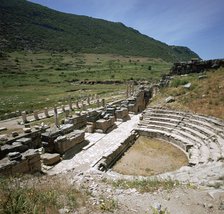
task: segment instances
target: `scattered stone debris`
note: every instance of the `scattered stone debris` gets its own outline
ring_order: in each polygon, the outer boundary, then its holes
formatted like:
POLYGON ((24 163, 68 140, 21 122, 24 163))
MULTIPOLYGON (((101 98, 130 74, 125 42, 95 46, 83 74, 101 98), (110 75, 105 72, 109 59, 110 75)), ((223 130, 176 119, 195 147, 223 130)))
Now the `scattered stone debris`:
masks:
POLYGON ((172 96, 170 96, 166 98, 165 101, 167 103, 175 102, 175 98, 172 96))
POLYGON ((0 132, 3 131, 7 130, 7 128, 5 127, 0 127, 0 132))
POLYGON ((190 83, 186 83, 188 84, 183 85, 183 88, 189 89, 189 87, 190 89, 192 84, 190 83))

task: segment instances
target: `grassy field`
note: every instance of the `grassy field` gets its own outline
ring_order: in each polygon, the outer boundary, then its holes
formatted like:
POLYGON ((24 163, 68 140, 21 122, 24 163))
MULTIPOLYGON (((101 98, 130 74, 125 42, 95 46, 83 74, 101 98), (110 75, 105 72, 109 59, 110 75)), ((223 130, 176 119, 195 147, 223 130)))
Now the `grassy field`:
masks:
POLYGON ((58 53, 40 52, 36 53, 22 52, 12 52, 14 53, 3 54, 0 58, 0 115, 18 110, 36 110, 56 104, 65 104, 69 95, 71 95, 73 100, 84 98, 88 95, 97 94, 101 96, 111 96, 120 92, 125 92, 125 84, 96 84, 92 85, 82 84, 78 84, 82 81, 105 81, 109 80, 125 82, 131 80, 146 80, 154 82, 160 79, 161 74, 167 73, 171 65, 159 59, 151 59, 147 57, 134 57, 105 54, 90 54, 58 53))
POLYGON ((201 114, 208 115, 224 119, 224 68, 221 68, 217 70, 212 70, 203 74, 192 74, 185 76, 175 76, 172 80, 170 86, 161 90, 159 94, 156 96, 151 104, 153 106, 163 106, 169 108, 188 111, 189 110, 201 114), (165 103, 165 98, 169 96, 175 96, 176 101, 172 103, 165 103), (191 83, 191 88, 187 89, 182 86, 187 83, 191 83), (203 75, 203 78, 199 77, 203 75))

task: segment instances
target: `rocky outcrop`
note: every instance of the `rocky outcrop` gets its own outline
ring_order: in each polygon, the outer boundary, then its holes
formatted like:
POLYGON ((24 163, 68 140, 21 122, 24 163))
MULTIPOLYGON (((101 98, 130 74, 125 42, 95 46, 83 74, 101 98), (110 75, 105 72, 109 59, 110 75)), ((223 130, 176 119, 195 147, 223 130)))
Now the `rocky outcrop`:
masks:
POLYGON ((216 59, 214 60, 207 60, 203 61, 197 60, 192 60, 188 62, 182 62, 174 63, 174 64, 170 71, 170 75, 180 75, 192 73, 199 73, 209 69, 217 69, 221 67, 224 67, 224 59, 216 59))

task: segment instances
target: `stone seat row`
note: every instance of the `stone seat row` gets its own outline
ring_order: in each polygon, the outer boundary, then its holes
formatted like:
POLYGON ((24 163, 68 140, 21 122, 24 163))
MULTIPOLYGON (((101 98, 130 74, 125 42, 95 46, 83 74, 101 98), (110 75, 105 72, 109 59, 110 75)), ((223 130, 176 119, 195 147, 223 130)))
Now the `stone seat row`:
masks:
POLYGON ((211 122, 209 117, 206 122, 206 117, 203 117, 203 120, 201 120, 202 116, 198 116, 188 113, 182 113, 182 117, 178 119, 175 117, 181 113, 177 111, 177 115, 175 115, 175 111, 172 111, 172 114, 167 114, 165 110, 158 110, 162 113, 158 113, 158 112, 157 108, 156 110, 151 110, 143 113, 143 118, 144 116, 145 120, 155 121, 160 122, 158 121, 170 123, 170 125, 178 125, 182 127, 187 127, 190 129, 195 130, 207 136, 207 137, 211 137, 212 135, 217 136, 224 138, 224 123, 223 123, 217 119, 217 123, 213 117, 211 122))
POLYGON ((224 157, 224 124, 221 120, 217 120, 217 121, 213 118, 207 118, 203 116, 199 116, 188 113, 170 110, 149 108, 143 112, 143 116, 142 120, 139 124, 139 130, 149 131, 150 136, 162 138, 166 140, 174 143, 179 146, 187 152, 189 159, 189 164, 195 165, 200 163, 206 163, 209 161, 216 161, 223 157, 224 157))

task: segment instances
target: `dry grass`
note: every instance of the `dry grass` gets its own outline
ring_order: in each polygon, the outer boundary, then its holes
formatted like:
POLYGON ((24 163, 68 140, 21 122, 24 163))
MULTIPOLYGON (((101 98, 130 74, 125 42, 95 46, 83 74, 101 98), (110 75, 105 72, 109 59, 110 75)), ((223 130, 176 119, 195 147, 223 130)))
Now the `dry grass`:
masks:
POLYGON ((174 82, 176 78, 177 79, 187 80, 187 81, 192 83, 192 87, 189 89, 184 89, 181 84, 176 87, 172 86, 165 88, 161 90, 159 95, 155 97, 152 103, 153 106, 161 106, 173 109, 181 110, 190 111, 201 114, 208 115, 224 119, 224 107, 223 109, 224 103, 224 68, 220 68, 220 69, 207 72, 207 78, 202 79, 198 79, 199 74, 192 74, 185 77, 175 77, 174 82), (167 96, 174 96, 177 101, 172 103, 166 104, 164 101, 167 96))
POLYGON ((54 178, 46 178, 41 177, 39 178, 33 177, 29 178, 22 176, 23 177, 9 178, 1 178, 0 183, 0 213, 47 213, 51 214, 60 213, 57 211, 61 208, 67 208, 70 210, 76 210, 80 207, 86 206, 88 202, 88 198, 87 194, 76 189, 74 186, 67 184, 65 180, 64 181, 54 178))

